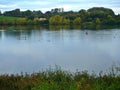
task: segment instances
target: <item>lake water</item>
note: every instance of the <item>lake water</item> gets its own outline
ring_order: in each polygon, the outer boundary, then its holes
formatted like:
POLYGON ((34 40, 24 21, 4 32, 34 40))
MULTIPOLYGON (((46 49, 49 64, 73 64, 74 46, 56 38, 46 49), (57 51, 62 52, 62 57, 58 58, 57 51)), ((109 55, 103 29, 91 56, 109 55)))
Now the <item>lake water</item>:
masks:
POLYGON ((54 30, 42 28, 35 28, 31 29, 29 28, 25 29, 21 28, 18 29, 14 28, 1 28, 0 31, 0 74, 8 73, 10 74, 15 73, 26 72, 30 73, 40 71, 50 67, 54 67, 56 65, 60 66, 63 70, 77 71, 76 70, 76 69, 83 70, 87 70, 90 72, 94 71, 98 72, 102 70, 104 71, 110 67, 114 62, 120 62, 120 29, 113 29, 93 30, 89 30, 69 29, 64 29, 54 30))

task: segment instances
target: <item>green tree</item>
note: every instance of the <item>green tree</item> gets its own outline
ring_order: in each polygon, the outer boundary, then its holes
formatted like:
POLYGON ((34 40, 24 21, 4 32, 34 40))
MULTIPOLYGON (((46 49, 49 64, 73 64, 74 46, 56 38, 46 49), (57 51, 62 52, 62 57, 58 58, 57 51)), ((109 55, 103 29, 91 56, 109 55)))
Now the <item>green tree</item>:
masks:
POLYGON ((64 18, 62 23, 64 24, 62 25, 70 25, 70 21, 71 20, 67 19, 64 18))
POLYGON ((116 25, 116 20, 110 15, 108 15, 106 19, 101 23, 104 25, 116 25))
POLYGON ((98 18, 102 21, 105 21, 107 19, 108 15, 113 16, 111 17, 115 16, 115 15, 112 9, 101 7, 94 7, 89 9, 86 11, 90 13, 89 14, 87 17, 86 21, 90 21, 91 22, 92 21, 93 23, 94 19, 95 21, 97 17, 98 18), (90 17, 91 19, 92 20, 89 19, 90 17))
POLYGON ((98 25, 101 23, 101 22, 99 18, 96 18, 95 22, 97 26, 98 25))
POLYGON ((27 24, 27 19, 25 18, 18 18, 17 20, 16 18, 15 24, 18 25, 23 25, 27 24))
POLYGON ((107 19, 112 19, 113 18, 110 14, 109 16, 108 14, 107 19))
POLYGON ((34 19, 34 15, 30 15, 28 16, 27 17, 28 20, 33 20, 34 19))
POLYGON ((21 15, 20 9, 14 9, 16 10, 8 11, 4 12, 3 15, 8 16, 20 17, 21 15))
POLYGON ((58 25, 62 24, 63 20, 63 17, 59 15, 54 15, 56 16, 53 16, 49 19, 49 23, 54 25, 58 25))
POLYGON ((81 23, 81 19, 82 18, 78 17, 74 19, 73 24, 78 25, 82 24, 81 23))
POLYGON ((93 28, 94 27, 94 23, 92 22, 85 22, 84 24, 83 22, 83 27, 86 28, 93 28))
POLYGON ((27 23, 29 25, 33 25, 33 21, 32 20, 28 20, 27 23))
POLYGON ((84 22, 86 18, 87 14, 87 11, 83 9, 82 9, 78 12, 79 16, 80 18, 81 16, 81 22, 84 22))
POLYGON ((0 10, 0 15, 2 15, 1 11, 0 10))

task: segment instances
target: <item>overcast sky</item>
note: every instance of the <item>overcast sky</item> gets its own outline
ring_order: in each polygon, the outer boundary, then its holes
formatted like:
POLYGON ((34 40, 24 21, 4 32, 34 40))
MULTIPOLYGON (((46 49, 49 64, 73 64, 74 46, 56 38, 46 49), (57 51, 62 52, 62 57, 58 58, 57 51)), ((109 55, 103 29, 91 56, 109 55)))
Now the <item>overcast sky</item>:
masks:
POLYGON ((0 0, 0 9, 2 12, 5 11, 14 10, 12 9, 20 8, 22 10, 28 10, 26 9, 35 10, 41 10, 42 12, 49 11, 53 8, 62 7, 63 7, 65 11, 73 10, 74 11, 79 11, 81 9, 87 9, 93 7, 104 7, 111 8, 116 14, 120 14, 120 0, 0 0))

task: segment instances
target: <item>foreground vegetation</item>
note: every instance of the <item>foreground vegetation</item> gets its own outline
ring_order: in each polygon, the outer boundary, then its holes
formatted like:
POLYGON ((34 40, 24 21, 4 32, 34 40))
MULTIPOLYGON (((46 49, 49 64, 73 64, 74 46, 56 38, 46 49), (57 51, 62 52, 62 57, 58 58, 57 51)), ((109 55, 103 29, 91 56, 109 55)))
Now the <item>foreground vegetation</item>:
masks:
POLYGON ((62 71, 58 66, 54 69, 51 69, 51 68, 45 71, 39 72, 38 73, 26 74, 28 73, 24 74, 22 72, 20 76, 19 74, 13 75, 9 75, 5 74, 0 76, 0 90, 120 90, 120 67, 113 67, 112 66, 111 71, 107 72, 109 73, 104 73, 100 72, 99 75, 94 74, 96 73, 90 74, 86 71, 81 71, 83 72, 76 71, 75 73, 71 73, 67 71, 62 71))

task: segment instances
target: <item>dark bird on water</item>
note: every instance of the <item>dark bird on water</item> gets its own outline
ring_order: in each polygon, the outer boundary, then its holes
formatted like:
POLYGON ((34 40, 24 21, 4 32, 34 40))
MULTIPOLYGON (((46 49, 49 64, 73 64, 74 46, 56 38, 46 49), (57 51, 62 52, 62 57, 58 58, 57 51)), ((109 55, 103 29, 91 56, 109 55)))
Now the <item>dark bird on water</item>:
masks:
POLYGON ((88 32, 86 32, 86 35, 88 35, 88 32))

